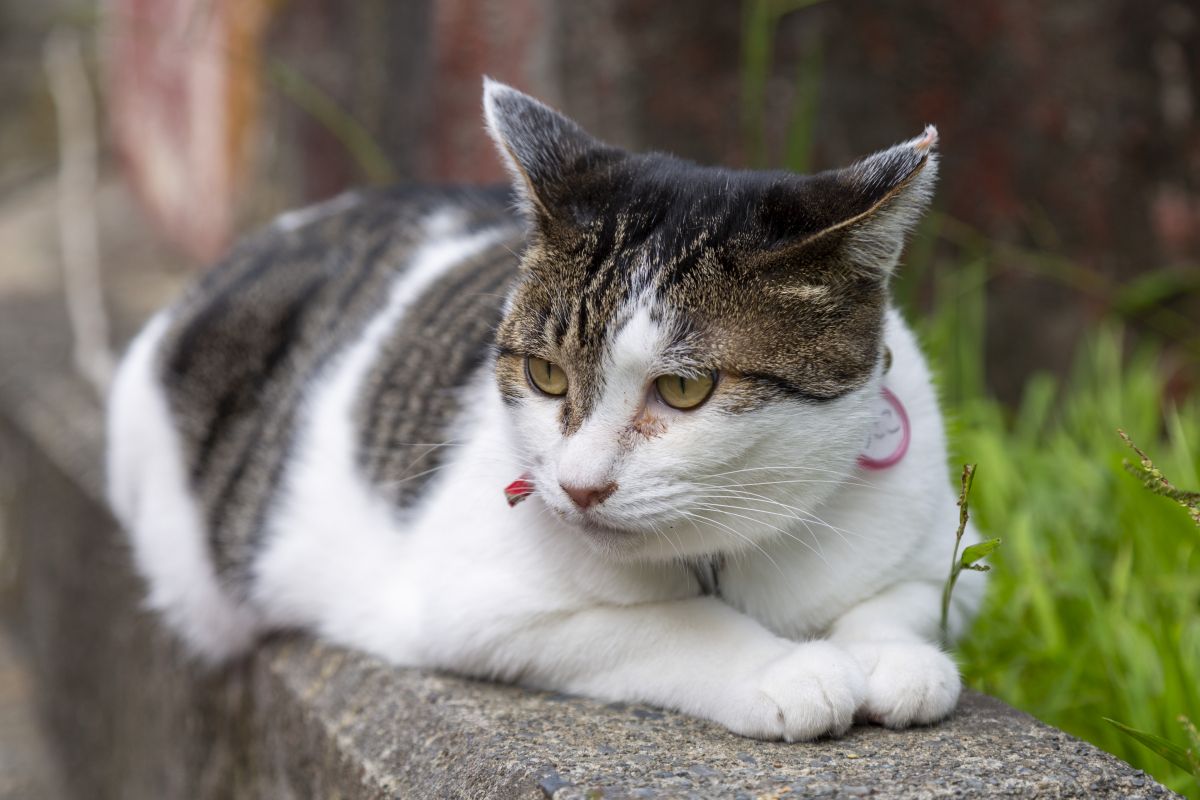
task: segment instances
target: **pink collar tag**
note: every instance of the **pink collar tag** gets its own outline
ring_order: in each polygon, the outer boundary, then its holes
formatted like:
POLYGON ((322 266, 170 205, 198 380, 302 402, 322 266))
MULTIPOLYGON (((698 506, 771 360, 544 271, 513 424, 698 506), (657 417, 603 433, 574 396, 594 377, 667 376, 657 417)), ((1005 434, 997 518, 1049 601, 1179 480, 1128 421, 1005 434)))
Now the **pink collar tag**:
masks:
POLYGON ((911 436, 911 429, 908 415, 901 401, 888 388, 883 388, 876 404, 875 421, 869 432, 865 446, 858 459, 858 464, 865 469, 878 470, 889 468, 899 462, 905 455, 909 447, 911 436))

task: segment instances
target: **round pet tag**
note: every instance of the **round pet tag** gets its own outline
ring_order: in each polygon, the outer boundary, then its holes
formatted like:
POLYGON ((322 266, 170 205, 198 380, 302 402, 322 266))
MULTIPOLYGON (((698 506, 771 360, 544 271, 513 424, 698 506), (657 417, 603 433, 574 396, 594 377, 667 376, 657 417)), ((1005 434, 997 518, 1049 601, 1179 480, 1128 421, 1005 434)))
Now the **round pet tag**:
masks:
POLYGON ((893 466, 903 458, 909 446, 911 435, 909 418, 901 401, 888 388, 883 388, 877 401, 875 422, 869 432, 867 441, 858 461, 859 465, 867 469, 879 470, 893 466))

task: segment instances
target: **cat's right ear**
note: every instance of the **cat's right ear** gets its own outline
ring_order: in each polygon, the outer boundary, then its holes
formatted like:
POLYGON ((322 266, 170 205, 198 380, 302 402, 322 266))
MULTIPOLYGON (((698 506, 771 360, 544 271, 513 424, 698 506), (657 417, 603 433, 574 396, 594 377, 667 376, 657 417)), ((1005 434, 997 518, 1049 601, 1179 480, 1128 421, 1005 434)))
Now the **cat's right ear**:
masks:
POLYGON ((616 156, 621 152, 596 140, 570 119, 535 99, 508 86, 484 77, 483 103, 487 130, 494 141, 513 179, 513 183, 526 211, 535 217, 556 218, 562 210, 558 206, 568 196, 571 182, 601 162, 616 156))

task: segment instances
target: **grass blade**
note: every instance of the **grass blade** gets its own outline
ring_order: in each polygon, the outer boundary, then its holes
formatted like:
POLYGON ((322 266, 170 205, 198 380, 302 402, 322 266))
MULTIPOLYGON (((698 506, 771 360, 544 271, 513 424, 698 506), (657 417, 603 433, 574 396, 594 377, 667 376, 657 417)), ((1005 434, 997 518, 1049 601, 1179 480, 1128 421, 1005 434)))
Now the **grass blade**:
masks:
POLYGON ((1125 735, 1130 737, 1173 764, 1191 772, 1192 768, 1186 749, 1154 734, 1138 730, 1110 718, 1104 717, 1105 721, 1114 726, 1125 735))

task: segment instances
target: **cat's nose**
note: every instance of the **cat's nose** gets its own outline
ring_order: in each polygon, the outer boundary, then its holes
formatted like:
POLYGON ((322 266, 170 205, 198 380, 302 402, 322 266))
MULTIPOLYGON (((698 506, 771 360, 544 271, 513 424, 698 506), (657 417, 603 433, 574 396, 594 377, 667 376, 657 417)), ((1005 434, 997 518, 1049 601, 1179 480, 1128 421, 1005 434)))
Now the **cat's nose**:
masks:
POLYGON ((618 489, 618 484, 611 481, 601 486, 574 486, 559 482, 561 487, 579 509, 584 510, 601 503, 613 494, 618 489))

